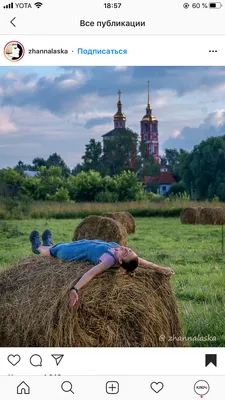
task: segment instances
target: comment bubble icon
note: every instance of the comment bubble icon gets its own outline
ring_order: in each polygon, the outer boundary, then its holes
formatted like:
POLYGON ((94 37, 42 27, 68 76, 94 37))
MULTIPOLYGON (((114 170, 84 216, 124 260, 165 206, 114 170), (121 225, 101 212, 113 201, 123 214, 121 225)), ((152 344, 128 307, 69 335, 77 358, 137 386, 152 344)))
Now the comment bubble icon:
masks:
POLYGON ((42 359, 40 355, 36 354, 35 354, 31 356, 30 359, 30 364, 35 367, 42 367, 42 359))

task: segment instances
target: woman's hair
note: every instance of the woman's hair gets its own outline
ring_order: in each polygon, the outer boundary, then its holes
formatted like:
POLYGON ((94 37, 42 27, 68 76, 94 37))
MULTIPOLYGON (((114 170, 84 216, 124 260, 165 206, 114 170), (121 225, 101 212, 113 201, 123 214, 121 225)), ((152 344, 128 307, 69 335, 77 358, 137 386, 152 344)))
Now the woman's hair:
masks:
POLYGON ((121 265, 127 272, 133 272, 138 266, 138 256, 134 256, 129 262, 125 262, 123 261, 121 265))
POLYGON ((17 43, 12 43, 8 45, 6 49, 6 54, 12 54, 13 50, 12 49, 14 45, 17 45, 17 43))
POLYGON ((16 46, 18 47, 19 51, 19 55, 18 59, 19 58, 22 56, 23 51, 21 46, 19 45, 21 44, 19 44, 15 42, 16 43, 11 43, 7 46, 6 50, 6 54, 10 55, 11 54, 13 53, 13 46, 17 45, 16 46))

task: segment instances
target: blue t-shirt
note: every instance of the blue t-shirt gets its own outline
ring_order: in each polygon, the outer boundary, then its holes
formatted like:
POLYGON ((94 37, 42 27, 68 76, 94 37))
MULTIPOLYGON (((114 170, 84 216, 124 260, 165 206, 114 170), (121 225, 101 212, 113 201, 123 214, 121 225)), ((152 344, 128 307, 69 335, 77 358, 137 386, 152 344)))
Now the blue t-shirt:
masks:
POLYGON ((102 240, 91 240, 84 239, 69 243, 60 243, 54 246, 50 250, 50 254, 60 259, 65 260, 76 261, 74 260, 88 261, 97 265, 101 256, 105 253, 109 254, 111 256, 115 259, 115 265, 117 261, 115 257, 109 250, 110 248, 115 247, 120 247, 120 245, 114 242, 106 242, 102 240))

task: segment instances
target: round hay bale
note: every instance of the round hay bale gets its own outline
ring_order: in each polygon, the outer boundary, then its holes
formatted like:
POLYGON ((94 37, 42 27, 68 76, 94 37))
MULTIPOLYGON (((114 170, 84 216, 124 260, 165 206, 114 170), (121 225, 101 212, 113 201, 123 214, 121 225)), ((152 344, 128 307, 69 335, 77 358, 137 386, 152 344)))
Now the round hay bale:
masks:
POLYGON ((148 347, 185 346, 179 339, 182 335, 177 305, 168 277, 155 273, 151 269, 144 267, 139 267, 134 277, 130 277, 121 269, 110 269, 92 280, 79 292, 79 301, 76 307, 70 308, 68 304, 69 289, 91 266, 85 262, 69 262, 49 257, 36 256, 25 259, 14 266, 0 273, 0 347, 11 347, 148 347), (169 340, 173 336, 179 340, 169 340))
POLYGON ((200 222, 200 213, 203 208, 204 207, 197 207, 196 210, 196 224, 199 224, 200 222))
POLYGON ((197 208, 192 207, 188 207, 188 208, 183 209, 180 215, 180 219, 182 224, 194 224, 198 223, 199 215, 199 210, 198 212, 197 208))
POLYGON ((213 210, 216 210, 215 218, 217 226, 218 225, 224 225, 225 223, 225 209, 221 207, 218 207, 213 210))
POLYGON ((220 217, 220 213, 219 208, 204 208, 200 211, 199 222, 200 224, 207 225, 214 225, 219 224, 220 217))
POLYGON ((128 212, 115 212, 111 213, 105 213, 100 216, 105 217, 111 218, 121 223, 126 229, 128 234, 136 233, 135 232, 135 221, 132 215, 128 212))
POLYGON ((71 240, 76 241, 85 238, 89 240, 98 239, 103 240, 107 242, 115 242, 123 246, 127 246, 127 234, 126 230, 119 222, 109 218, 98 216, 92 215, 88 217, 81 221, 81 222, 77 227, 74 232, 73 239, 71 240))

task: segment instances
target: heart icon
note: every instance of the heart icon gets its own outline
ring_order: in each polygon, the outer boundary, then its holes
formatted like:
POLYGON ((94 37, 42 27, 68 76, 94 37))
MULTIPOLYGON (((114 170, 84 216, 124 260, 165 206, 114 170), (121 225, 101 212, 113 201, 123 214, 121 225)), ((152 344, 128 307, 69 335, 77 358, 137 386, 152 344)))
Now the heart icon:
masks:
POLYGON ((150 386, 152 390, 156 393, 158 393, 162 390, 164 386, 162 382, 152 382, 150 386))
POLYGON ((18 355, 12 355, 12 354, 7 357, 7 358, 10 363, 14 366, 18 364, 21 360, 21 357, 18 355))

